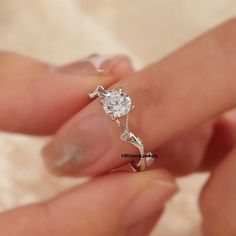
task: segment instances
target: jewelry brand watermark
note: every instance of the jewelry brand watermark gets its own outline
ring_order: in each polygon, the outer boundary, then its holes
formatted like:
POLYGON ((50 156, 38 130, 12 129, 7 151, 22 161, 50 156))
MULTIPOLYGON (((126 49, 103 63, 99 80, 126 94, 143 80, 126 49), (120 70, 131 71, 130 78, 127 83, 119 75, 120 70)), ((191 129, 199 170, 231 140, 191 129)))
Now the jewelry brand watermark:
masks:
POLYGON ((157 158, 158 156, 158 155, 154 153, 140 154, 123 153, 121 155, 122 158, 157 158))

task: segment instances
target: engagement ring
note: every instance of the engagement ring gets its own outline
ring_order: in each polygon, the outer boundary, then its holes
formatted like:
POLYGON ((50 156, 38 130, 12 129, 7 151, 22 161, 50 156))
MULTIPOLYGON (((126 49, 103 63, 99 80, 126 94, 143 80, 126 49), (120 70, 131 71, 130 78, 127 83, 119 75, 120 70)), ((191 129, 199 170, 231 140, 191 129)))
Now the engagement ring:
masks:
POLYGON ((134 105, 133 105, 130 97, 124 92, 122 88, 107 90, 102 87, 99 84, 93 92, 89 93, 89 97, 92 99, 98 97, 102 97, 101 102, 105 111, 111 118, 113 120, 117 123, 122 132, 119 138, 123 141, 127 141, 138 149, 141 157, 136 160, 131 160, 130 164, 133 171, 144 171, 147 167, 151 166, 154 161, 154 156, 150 153, 144 154, 144 145, 140 138, 136 136, 128 130, 129 113, 134 109, 134 105), (126 119, 123 125, 120 120, 123 116, 126 119))

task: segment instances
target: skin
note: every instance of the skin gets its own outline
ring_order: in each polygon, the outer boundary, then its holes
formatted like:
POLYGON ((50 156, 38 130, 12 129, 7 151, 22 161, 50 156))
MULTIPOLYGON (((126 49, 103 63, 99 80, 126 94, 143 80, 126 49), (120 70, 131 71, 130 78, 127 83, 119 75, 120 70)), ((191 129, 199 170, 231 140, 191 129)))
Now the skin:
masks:
MULTIPOLYGON (((42 76, 37 76, 44 66, 33 68, 24 83, 10 82, 4 78, 15 73, 6 68, 1 84, 5 83, 0 100, 1 108, 5 113, 1 119, 1 129, 36 134, 52 133, 57 130, 49 144, 44 148, 43 153, 46 165, 50 170, 59 175, 76 176, 90 175, 94 176, 93 180, 48 202, 16 210, 3 214, 0 218, 0 229, 8 235, 19 235, 19 232, 30 232, 34 235, 48 235, 55 232, 59 235, 93 235, 95 231, 97 235, 138 235, 136 230, 140 227, 140 235, 147 235, 164 207, 165 203, 176 191, 173 175, 178 176, 205 170, 210 171, 211 177, 202 192, 200 203, 203 219, 204 234, 212 236, 234 236, 236 232, 234 221, 235 217, 236 179, 235 173, 236 161, 236 122, 234 109, 236 105, 236 50, 235 46, 236 30, 236 19, 233 19, 208 32, 167 57, 135 73, 121 74, 125 79, 119 81, 109 80, 110 84, 103 84, 108 80, 92 76, 91 80, 99 80, 87 86, 88 79, 78 82, 63 78, 48 94, 44 84, 51 83, 51 74, 40 84, 42 76), (110 85, 115 88, 121 87, 128 93, 136 107, 130 118, 130 130, 144 141, 146 150, 159 153, 159 157, 152 170, 140 173, 119 172, 107 175, 111 170, 127 164, 129 160, 117 157, 120 153, 136 151, 132 146, 121 142, 119 138, 119 130, 105 113, 97 99, 88 104, 87 93, 101 83, 106 88, 110 85), (29 95, 22 92, 21 87, 33 88, 32 97, 37 99, 40 115, 36 117, 31 110, 32 103, 28 102, 26 107, 24 102, 29 101, 29 95), (71 88, 78 86, 80 93, 70 93, 65 97, 60 96, 63 91, 67 91, 66 83, 71 88), (14 98, 21 97, 21 102, 16 106, 11 92, 14 85, 18 91, 14 98), (10 219, 18 220, 15 229, 9 229, 10 219), (36 75, 36 86, 27 86, 30 80, 36 75), (45 217, 45 228, 41 227, 40 213, 45 217), (33 220, 33 224, 25 225, 29 216, 33 220), (20 119, 10 119, 12 111, 20 119), (69 208, 70 217, 65 219, 65 211, 69 208), (40 95, 44 91, 44 100, 37 96, 36 89, 40 95), (19 121, 24 119, 30 119, 27 124, 19 121), (96 220, 98 211, 102 221, 96 220), (67 155, 66 163, 60 161, 67 155), (160 167, 167 169, 170 173, 160 169, 160 167), (60 110, 64 117, 58 116, 60 110), (157 184, 154 188, 145 188, 157 184), (122 190, 122 199, 118 196, 122 190), (103 196, 105 191, 109 196, 103 196)), ((114 78, 111 72, 109 77, 114 78)))
MULTIPOLYGON (((159 170, 134 174, 132 173, 118 172, 105 176, 101 176, 68 191, 48 201, 19 208, 0 214, 0 234, 5 236, 46 235, 70 236, 79 235, 144 235, 149 233, 163 209, 166 201, 178 190, 174 179, 168 171, 159 170), (122 198, 119 196, 122 191, 122 198), (14 227, 11 226, 14 221, 14 227)), ((89 101, 87 94, 98 84, 109 86, 132 73, 133 69, 130 60, 124 56, 115 56, 106 60, 101 64, 100 69, 105 70, 105 74, 98 74, 88 58, 62 66, 50 65, 21 55, 5 52, 0 52, 0 84, 0 126, 2 130, 37 135, 52 134, 71 118, 76 113, 87 105, 89 101)))

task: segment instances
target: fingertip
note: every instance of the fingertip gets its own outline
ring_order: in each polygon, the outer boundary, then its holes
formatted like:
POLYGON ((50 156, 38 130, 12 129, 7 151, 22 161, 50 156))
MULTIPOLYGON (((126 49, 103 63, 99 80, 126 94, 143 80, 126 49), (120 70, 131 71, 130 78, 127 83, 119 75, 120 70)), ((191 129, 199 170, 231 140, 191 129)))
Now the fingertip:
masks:
POLYGON ((134 72, 134 69, 131 61, 129 60, 124 60, 122 61, 121 61, 114 66, 113 67, 111 70, 111 74, 114 76, 118 77, 119 78, 123 78, 128 76, 134 72))
POLYGON ((110 60, 105 61, 102 65, 101 63, 101 68, 107 70, 109 74, 119 79, 123 78, 129 75, 134 72, 134 69, 131 61, 129 57, 121 55, 119 55, 114 57, 110 60))

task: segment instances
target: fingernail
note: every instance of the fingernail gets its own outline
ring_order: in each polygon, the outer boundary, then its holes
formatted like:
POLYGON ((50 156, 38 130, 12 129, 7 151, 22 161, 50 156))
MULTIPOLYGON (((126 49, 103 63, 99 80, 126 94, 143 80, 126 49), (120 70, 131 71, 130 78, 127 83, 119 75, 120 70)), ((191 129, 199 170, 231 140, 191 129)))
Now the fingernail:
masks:
POLYGON ((146 218, 156 212, 162 211, 164 207, 166 202, 176 193, 178 189, 176 184, 173 178, 168 175, 164 174, 165 175, 159 176, 155 179, 149 184, 140 192, 135 197, 127 208, 124 219, 124 223, 127 228, 146 218))
POLYGON ((96 71, 97 70, 101 69, 104 62, 109 60, 115 57, 114 55, 93 55, 89 57, 85 60, 88 61, 95 67, 96 71))
POLYGON ((110 69, 110 66, 108 62, 108 65, 103 66, 104 63, 114 57, 114 55, 99 55, 95 54, 86 58, 63 66, 57 67, 56 71, 60 73, 66 74, 69 75, 81 76, 95 73, 97 71, 100 69, 102 69, 106 70, 106 73, 109 73, 110 69))
POLYGON ((72 175, 77 173, 79 168, 83 166, 86 162, 86 165, 96 160, 106 152, 109 148, 111 144, 111 128, 107 122, 104 118, 97 114, 93 114, 79 121, 74 122, 68 129, 68 127, 64 130, 57 134, 55 139, 51 141, 48 145, 43 148, 42 153, 43 154, 45 163, 49 170, 54 173, 60 175, 68 174, 72 175))

